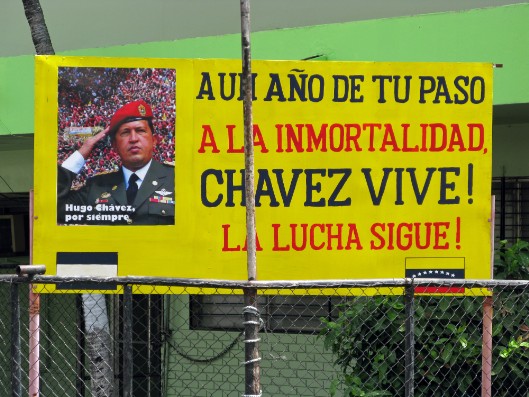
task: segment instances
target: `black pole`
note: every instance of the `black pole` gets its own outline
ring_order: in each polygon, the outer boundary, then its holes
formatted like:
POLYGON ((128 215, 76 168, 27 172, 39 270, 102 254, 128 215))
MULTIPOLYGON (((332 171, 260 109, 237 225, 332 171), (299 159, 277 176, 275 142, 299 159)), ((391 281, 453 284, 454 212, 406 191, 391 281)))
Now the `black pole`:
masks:
POLYGON ((11 351, 11 373, 12 395, 14 397, 22 397, 21 370, 21 346, 20 315, 19 284, 15 282, 11 284, 11 351))
POLYGON ((132 342, 132 288, 129 284, 124 286, 123 307, 123 339, 122 343, 123 361, 123 397, 132 397, 133 371, 132 342))
POLYGON ((500 203, 500 224, 499 237, 500 241, 505 240, 506 236, 506 179, 505 177, 501 177, 500 203))
POLYGON ((414 369, 415 363, 414 361, 415 357, 414 344, 415 340, 414 333, 415 324, 414 311, 414 290, 413 279, 410 284, 406 285, 405 290, 405 313, 406 317, 405 322, 405 397, 414 397, 414 369))
POLYGON ((85 336, 84 332, 85 328, 84 322, 83 307, 82 298, 80 294, 76 294, 75 300, 77 316, 77 326, 76 337, 77 341, 76 354, 77 358, 76 367, 76 397, 83 397, 85 394, 85 373, 84 369, 85 367, 84 363, 85 349, 85 336))
POLYGON ((260 382, 260 372, 259 341, 260 315, 257 306, 257 289, 250 288, 244 291, 244 297, 245 307, 243 312, 245 329, 244 335, 245 351, 245 392, 244 397, 261 395, 260 382))

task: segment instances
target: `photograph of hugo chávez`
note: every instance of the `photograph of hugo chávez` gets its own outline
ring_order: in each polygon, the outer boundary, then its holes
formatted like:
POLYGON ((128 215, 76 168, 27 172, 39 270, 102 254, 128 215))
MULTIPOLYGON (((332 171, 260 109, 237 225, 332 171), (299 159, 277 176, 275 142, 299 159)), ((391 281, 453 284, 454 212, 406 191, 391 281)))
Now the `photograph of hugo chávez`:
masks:
POLYGON ((174 170, 175 96, 175 69, 133 68, 102 68, 60 67, 59 72, 58 101, 58 169, 57 192, 57 221, 59 225, 175 225, 175 174, 174 170))

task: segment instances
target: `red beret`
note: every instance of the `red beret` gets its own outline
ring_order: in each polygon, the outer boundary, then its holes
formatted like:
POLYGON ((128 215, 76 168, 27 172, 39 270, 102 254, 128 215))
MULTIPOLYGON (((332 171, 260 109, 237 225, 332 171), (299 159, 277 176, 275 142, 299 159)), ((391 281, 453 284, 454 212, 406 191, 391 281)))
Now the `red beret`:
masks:
POLYGON ((120 108, 116 111, 111 119, 110 124, 110 129, 109 133, 114 134, 121 125, 128 122, 139 120, 148 120, 153 118, 152 108, 143 100, 138 100, 126 104, 120 108))

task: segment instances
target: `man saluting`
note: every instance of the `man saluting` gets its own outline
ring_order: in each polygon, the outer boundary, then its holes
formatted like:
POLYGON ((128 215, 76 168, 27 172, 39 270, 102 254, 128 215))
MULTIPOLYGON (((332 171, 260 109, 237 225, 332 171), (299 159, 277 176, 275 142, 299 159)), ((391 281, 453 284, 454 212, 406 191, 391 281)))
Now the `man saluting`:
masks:
POLYGON ((138 225, 161 225, 174 224, 174 166, 160 163, 152 158, 157 141, 154 131, 152 109, 143 99, 126 104, 115 112, 107 128, 95 135, 85 140, 81 147, 67 158, 59 167, 58 174, 58 223, 74 224, 119 225, 127 224, 138 225), (118 171, 97 175, 88 179, 86 185, 76 191, 71 189, 72 181, 81 170, 97 143, 106 137, 110 137, 112 148, 120 157, 121 165, 118 171))

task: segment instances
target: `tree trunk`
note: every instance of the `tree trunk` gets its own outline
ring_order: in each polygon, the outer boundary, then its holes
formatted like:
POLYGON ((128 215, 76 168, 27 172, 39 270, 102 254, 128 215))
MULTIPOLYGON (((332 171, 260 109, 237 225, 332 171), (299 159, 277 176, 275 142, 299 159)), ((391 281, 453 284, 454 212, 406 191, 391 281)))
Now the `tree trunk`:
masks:
POLYGON ((39 0, 22 0, 27 20, 30 27, 32 38, 37 55, 51 55, 55 54, 49 34, 45 21, 42 9, 39 0))

